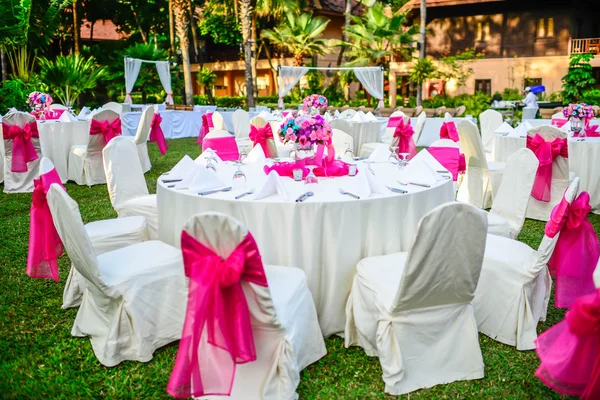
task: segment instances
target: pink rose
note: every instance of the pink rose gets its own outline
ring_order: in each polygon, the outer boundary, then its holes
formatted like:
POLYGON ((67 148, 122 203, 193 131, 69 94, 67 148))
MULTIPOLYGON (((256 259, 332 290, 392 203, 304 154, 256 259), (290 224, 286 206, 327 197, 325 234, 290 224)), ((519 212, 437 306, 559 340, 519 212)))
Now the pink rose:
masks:
POLYGON ((301 136, 298 141, 301 146, 305 146, 309 143, 308 139, 304 136, 301 136))
POLYGON ((294 132, 292 128, 288 128, 286 131, 287 136, 288 135, 292 135, 294 132))

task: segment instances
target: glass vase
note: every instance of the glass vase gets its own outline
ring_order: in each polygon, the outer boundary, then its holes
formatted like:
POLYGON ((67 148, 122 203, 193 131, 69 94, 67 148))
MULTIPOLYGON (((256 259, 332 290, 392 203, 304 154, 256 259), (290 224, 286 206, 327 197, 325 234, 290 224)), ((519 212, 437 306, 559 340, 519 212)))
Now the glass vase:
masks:
POLYGON ((301 161, 307 159, 313 158, 315 154, 314 144, 308 144, 303 146, 299 143, 295 143, 294 146, 294 157, 295 161, 301 161))
POLYGON ((580 118, 576 118, 574 116, 571 120, 571 128, 574 137, 578 137, 583 130, 583 122, 580 118))

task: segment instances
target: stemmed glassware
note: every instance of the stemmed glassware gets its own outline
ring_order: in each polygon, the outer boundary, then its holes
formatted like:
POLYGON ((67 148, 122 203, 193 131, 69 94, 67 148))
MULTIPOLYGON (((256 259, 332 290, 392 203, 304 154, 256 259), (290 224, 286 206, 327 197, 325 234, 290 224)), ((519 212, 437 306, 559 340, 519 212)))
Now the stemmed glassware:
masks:
POLYGON ((314 165, 309 165, 305 167, 309 169, 309 173, 305 179, 305 184, 314 184, 318 183, 318 180, 315 174, 314 173, 314 169, 317 167, 314 165))
POLYGON ((236 163, 236 168, 237 168, 234 174, 233 173, 232 184, 232 188, 235 190, 239 189, 243 189, 246 185, 247 180, 246 176, 242 170, 241 169, 241 168, 243 164, 241 160, 237 160, 236 163))
MULTIPOLYGON (((238 160, 240 163, 244 161, 247 156, 247 153, 245 149, 241 149, 239 153, 239 158, 238 160)), ((237 165, 237 160, 236 163, 237 165)))
POLYGON ((348 158, 353 160, 355 157, 355 155, 353 151, 352 146, 348 143, 346 143, 347 148, 346 149, 344 154, 345 158, 348 158), (346 157, 347 156, 349 157, 346 157))
POLYGON ((206 168, 211 170, 216 173, 216 167, 213 163, 213 159, 216 163, 216 159, 213 157, 208 157, 207 156, 206 161, 207 159, 206 168))
POLYGON ((399 147, 397 146, 390 146, 390 150, 391 152, 388 158, 388 162, 393 163, 391 164, 395 165, 399 164, 400 160, 399 158, 398 151, 399 147))
POLYGON ((403 152, 398 154, 398 165, 400 169, 404 168, 408 163, 408 161, 409 153, 403 152))

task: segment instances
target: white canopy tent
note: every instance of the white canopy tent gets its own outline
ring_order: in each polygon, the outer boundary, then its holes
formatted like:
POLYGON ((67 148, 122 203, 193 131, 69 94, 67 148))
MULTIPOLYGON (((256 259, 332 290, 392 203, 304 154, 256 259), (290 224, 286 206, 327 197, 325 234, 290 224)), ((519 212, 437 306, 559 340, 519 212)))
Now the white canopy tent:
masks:
POLYGON ((382 66, 368 67, 358 67, 352 68, 336 67, 308 67, 286 66, 281 66, 278 68, 279 74, 279 88, 278 92, 279 98, 278 107, 283 108, 284 106, 283 99, 309 70, 352 70, 360 82, 368 93, 379 100, 377 109, 384 107, 384 70, 382 66))
POLYGON ((157 61, 137 59, 129 57, 124 57, 125 75, 126 94, 125 103, 131 104, 132 102, 130 95, 140 70, 142 62, 155 64, 160 81, 167 95, 165 101, 168 104, 173 104, 170 69, 170 65, 169 61, 157 61))

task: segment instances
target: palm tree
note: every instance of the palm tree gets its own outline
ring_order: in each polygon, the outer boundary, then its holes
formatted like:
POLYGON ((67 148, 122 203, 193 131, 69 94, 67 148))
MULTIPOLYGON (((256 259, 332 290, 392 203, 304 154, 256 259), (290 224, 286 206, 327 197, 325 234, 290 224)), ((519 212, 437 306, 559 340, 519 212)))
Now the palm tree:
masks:
POLYGON ((205 92, 207 95, 209 104, 215 104, 213 96, 212 89, 216 81, 217 75, 208 68, 204 67, 198 71, 197 76, 197 82, 204 87, 205 92))
MULTIPOLYGON (((419 58, 421 61, 425 59, 426 51, 426 0, 420 0, 420 49, 419 58)), ((417 86, 417 95, 416 102, 419 107, 422 103, 422 83, 417 86)))
POLYGON ((254 13, 254 5, 252 0, 239 0, 239 18, 241 22, 241 26, 244 50, 245 68, 246 91, 247 103, 248 107, 255 107, 254 94, 254 90, 252 64, 252 49, 253 47, 251 37, 252 39, 252 16, 254 13))
POLYGON ((188 4, 186 0, 172 0, 173 10, 176 28, 177 36, 179 39, 179 45, 182 57, 185 91, 185 103, 188 105, 193 105, 193 91, 190 62, 189 49, 188 27, 189 23, 188 4))
POLYGON ((271 30, 262 30, 261 37, 268 40, 279 48, 292 54, 295 60, 295 65, 300 66, 304 65, 304 58, 315 55, 324 55, 327 51, 328 40, 320 39, 330 20, 320 17, 314 17, 309 13, 304 13, 298 16, 288 13, 284 24, 271 30))

